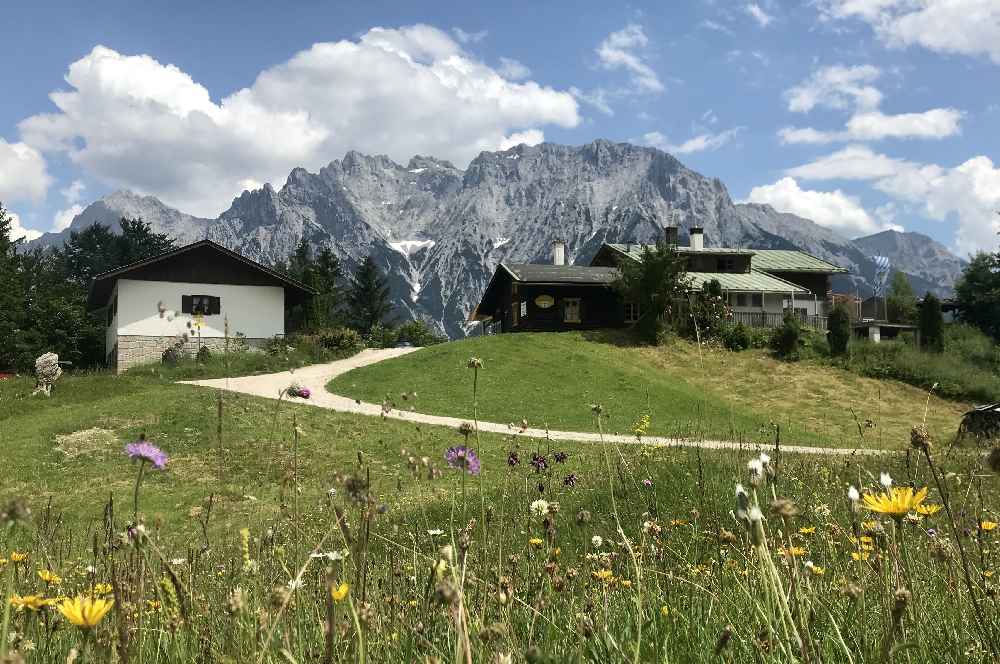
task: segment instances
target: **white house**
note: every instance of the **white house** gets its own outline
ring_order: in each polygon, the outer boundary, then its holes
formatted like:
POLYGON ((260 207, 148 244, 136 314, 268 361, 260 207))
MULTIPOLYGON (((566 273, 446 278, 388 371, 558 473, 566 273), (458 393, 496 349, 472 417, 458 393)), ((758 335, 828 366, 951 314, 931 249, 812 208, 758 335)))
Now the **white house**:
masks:
POLYGON ((106 355, 109 364, 119 372, 140 364, 160 361, 164 350, 176 344, 185 354, 194 354, 201 345, 217 351, 224 349, 228 326, 228 336, 242 335, 251 346, 261 346, 270 338, 285 334, 286 308, 304 301, 313 294, 306 286, 207 239, 98 275, 95 279, 88 295, 88 309, 93 310, 106 309, 106 355))

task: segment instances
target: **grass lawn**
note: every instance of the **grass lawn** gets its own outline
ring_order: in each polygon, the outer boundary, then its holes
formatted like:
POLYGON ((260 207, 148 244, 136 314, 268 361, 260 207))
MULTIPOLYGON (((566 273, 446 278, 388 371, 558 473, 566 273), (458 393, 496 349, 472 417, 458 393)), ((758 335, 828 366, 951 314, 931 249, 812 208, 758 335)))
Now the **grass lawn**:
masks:
MULTIPOLYGON (((478 377, 478 414, 483 421, 518 422, 524 417, 532 425, 564 430, 594 431, 594 422, 588 404, 601 402, 608 416, 608 430, 627 434, 639 415, 648 412, 651 418, 650 434, 698 436, 765 442, 774 441, 774 424, 780 425, 782 442, 831 446, 897 448, 908 443, 910 427, 923 420, 927 394, 903 383, 862 378, 849 372, 811 362, 787 363, 772 359, 763 351, 730 352, 717 350, 698 353, 695 345, 681 341, 664 348, 637 348, 611 343, 615 337, 570 333, 543 333, 476 337, 431 347, 405 356, 351 371, 333 380, 328 388, 335 393, 378 403, 387 398, 398 407, 429 413, 472 418, 473 371, 465 367, 469 357, 480 357, 485 364, 478 377)), ((931 397, 927 411, 927 427, 941 440, 953 435, 967 405, 931 397)))

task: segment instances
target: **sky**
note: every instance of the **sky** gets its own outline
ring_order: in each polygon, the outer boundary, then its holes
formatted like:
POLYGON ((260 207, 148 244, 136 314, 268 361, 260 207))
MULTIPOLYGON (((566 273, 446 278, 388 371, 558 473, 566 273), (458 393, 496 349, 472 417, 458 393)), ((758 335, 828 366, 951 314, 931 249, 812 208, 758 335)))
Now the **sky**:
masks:
POLYGON ((6 31, 0 73, 0 200, 15 217, 16 233, 28 238, 65 227, 89 203, 119 188, 152 195, 185 212, 215 218, 243 191, 270 182, 279 188, 295 166, 315 171, 350 150, 387 155, 404 165, 416 153, 449 159, 462 169, 480 152, 545 141, 577 145, 599 138, 650 145, 670 152, 691 168, 725 183, 734 200, 767 203, 853 237, 891 229, 924 232, 962 256, 997 247, 1000 219, 1000 0, 665 0, 620 4, 597 0, 530 2, 259 2, 62 2, 0 2, 6 31))

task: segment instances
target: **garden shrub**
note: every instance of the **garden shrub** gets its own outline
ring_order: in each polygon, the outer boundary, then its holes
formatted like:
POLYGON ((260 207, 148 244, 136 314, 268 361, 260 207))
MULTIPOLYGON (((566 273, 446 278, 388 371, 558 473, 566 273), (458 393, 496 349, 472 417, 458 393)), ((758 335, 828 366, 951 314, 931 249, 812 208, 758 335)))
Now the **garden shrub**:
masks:
POLYGON ((211 360, 212 356, 212 352, 208 346, 201 346, 198 350, 196 356, 196 360, 200 363, 205 363, 211 360))
POLYGON ((800 348, 802 337, 802 330, 798 319, 793 313, 787 313, 784 318, 783 324, 779 327, 775 329, 772 337, 771 344, 779 357, 789 360, 798 360, 800 356, 800 348))
POLYGON ((161 355, 161 363, 172 367, 180 363, 182 356, 179 346, 173 345, 163 351, 161 355))
POLYGON ((734 325, 728 325, 722 328, 721 336, 724 346, 728 349, 734 351, 739 351, 746 350, 753 347, 753 337, 749 328, 742 323, 737 323, 734 325))
POLYGON ((846 354, 848 347, 851 335, 850 315, 846 307, 841 303, 835 306, 830 313, 828 320, 828 333, 827 337, 831 355, 838 356, 846 354))
POLYGON ((351 328, 339 327, 325 328, 320 330, 316 335, 319 344, 327 350, 339 352, 345 354, 355 354, 363 348, 363 341, 360 334, 351 328))
POLYGON ((423 320, 414 320, 404 323, 396 328, 396 338, 395 343, 399 343, 406 342, 420 347, 432 345, 447 341, 446 337, 436 335, 423 320))

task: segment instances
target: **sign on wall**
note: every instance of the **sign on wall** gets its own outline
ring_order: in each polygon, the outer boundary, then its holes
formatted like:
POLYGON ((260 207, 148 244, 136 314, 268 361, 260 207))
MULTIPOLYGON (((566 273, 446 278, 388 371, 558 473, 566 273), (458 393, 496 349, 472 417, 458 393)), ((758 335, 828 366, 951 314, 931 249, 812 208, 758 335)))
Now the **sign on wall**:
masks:
POLYGON ((541 309, 546 309, 550 308, 554 306, 555 302, 554 298, 550 295, 540 295, 535 298, 535 305, 541 309))

